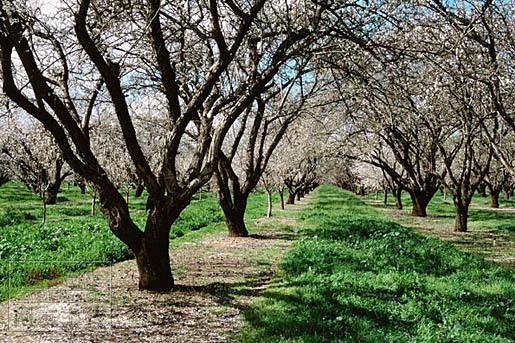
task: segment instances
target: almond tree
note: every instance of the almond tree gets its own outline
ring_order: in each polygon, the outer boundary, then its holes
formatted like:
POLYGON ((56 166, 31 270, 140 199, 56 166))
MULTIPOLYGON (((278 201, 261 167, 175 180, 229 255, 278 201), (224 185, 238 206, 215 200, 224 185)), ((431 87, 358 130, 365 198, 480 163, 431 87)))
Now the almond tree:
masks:
POLYGON ((4 168, 14 177, 23 183, 29 189, 42 197, 45 204, 55 204, 57 200, 57 196, 63 181, 72 174, 62 157, 62 156, 52 137, 39 125, 28 124, 22 125, 14 121, 11 121, 3 128, 4 134, 0 139, 1 152, 4 163, 4 168))
MULTIPOLYGON (((228 147, 221 153, 216 172, 218 200, 224 213, 225 221, 231 237, 244 237, 249 235, 244 220, 244 216, 248 198, 257 185, 267 167, 271 157, 292 122, 299 118, 305 109, 306 101, 318 90, 316 83, 309 85, 301 78, 306 64, 302 62, 290 73, 294 76, 279 87, 274 88, 257 99, 255 105, 249 108, 238 123, 239 127, 232 138, 226 142, 228 147)), ((269 191, 269 209, 271 200, 269 191)))
POLYGON ((241 4, 232 0, 185 2, 180 7, 173 3, 154 0, 122 6, 102 1, 63 1, 50 16, 32 3, 22 4, 8 0, 0 0, 0 55, 4 92, 15 104, 39 121, 52 134, 70 167, 92 184, 99 196, 100 207, 113 233, 133 251, 138 266, 140 289, 166 291, 174 287, 168 252, 170 228, 196 192, 209 181, 216 166, 224 137, 233 123, 266 89, 275 76, 304 43, 312 38, 323 9, 307 2, 292 28, 287 20, 278 20, 283 5, 263 0, 241 4), (94 153, 89 136, 90 118, 99 112, 98 103, 114 112, 121 129, 123 141, 137 174, 148 190, 147 219, 144 230, 134 223, 125 200, 94 153), (156 113, 167 120, 167 133, 158 168, 153 171, 137 136, 134 122, 135 110, 129 104, 145 96, 162 104, 156 113), (192 138, 193 152, 185 172, 180 174, 176 161, 180 147, 186 137, 192 138), (273 46, 274 50, 253 59, 255 49, 262 45, 273 46), (234 77, 233 70, 240 70, 238 77, 234 77))
MULTIPOLYGON (((477 58, 474 64, 469 65, 470 70, 463 74, 481 82, 484 86, 485 93, 489 95, 492 109, 491 115, 499 119, 510 133, 515 134, 515 119, 513 115, 513 96, 515 88, 515 81, 513 77, 512 61, 515 57, 515 14, 512 3, 506 2, 485 1, 479 4, 471 0, 463 0, 452 2, 445 2, 438 0, 432 0, 425 3, 430 10, 440 16, 442 22, 447 25, 447 35, 451 35, 450 41, 455 40, 464 40, 477 58)), ((512 175, 515 175, 515 167, 509 163, 511 154, 502 148, 505 135, 498 135, 499 123, 490 126, 482 124, 483 128, 496 157, 512 175)))
POLYGON ((490 207, 495 208, 499 208, 499 196, 502 191, 506 188, 506 186, 512 183, 513 178, 503 165, 499 161, 494 158, 492 161, 490 168, 485 178, 485 183, 488 188, 490 197, 490 207))

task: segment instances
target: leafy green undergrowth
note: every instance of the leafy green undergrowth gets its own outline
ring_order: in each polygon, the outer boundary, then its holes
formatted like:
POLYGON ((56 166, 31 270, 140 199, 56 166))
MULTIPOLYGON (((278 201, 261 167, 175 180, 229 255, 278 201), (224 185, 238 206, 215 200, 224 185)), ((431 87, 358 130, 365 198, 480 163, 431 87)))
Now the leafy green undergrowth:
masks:
POLYGON ((245 314, 246 323, 239 339, 248 342, 512 342, 515 338, 515 278, 512 271, 457 250, 448 243, 421 235, 387 220, 376 211, 356 197, 329 186, 322 186, 316 192, 315 200, 301 215, 305 236, 288 251, 280 265, 278 276, 272 286, 266 289, 245 314))
MULTIPOLYGON (((63 187, 61 198, 67 200, 52 206, 48 206, 47 225, 40 225, 41 203, 37 197, 29 193, 21 184, 10 183, 0 188, 0 301, 22 293, 33 287, 37 287, 57 281, 61 278, 103 265, 107 265, 130 258, 132 254, 127 247, 111 233, 104 218, 99 214, 90 216, 91 197, 87 194, 81 195, 77 187, 63 187)), ((172 248, 186 241, 198 239, 208 233, 223 231, 223 215, 213 193, 204 192, 201 200, 197 194, 173 226, 170 235, 172 248)), ((247 219, 264 216, 266 212, 266 195, 256 193, 250 197, 247 219)), ((145 198, 132 198, 130 204, 134 220, 141 228, 145 225, 145 198)))

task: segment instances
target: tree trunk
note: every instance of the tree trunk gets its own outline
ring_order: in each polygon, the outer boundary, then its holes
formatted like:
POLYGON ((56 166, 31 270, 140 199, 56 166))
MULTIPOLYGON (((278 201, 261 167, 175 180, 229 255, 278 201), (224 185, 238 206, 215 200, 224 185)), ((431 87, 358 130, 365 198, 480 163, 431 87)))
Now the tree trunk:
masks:
POLYGON ((482 183, 478 186, 478 190, 480 194, 482 197, 486 197, 487 196, 486 191, 486 185, 483 183, 482 183))
POLYGON ((289 190, 288 193, 287 204, 295 204, 295 193, 291 193, 289 190))
POLYGON ((394 192, 396 207, 397 209, 402 210, 403 208, 402 200, 401 197, 402 193, 402 189, 399 188, 399 189, 392 191, 394 192))
POLYGON ((269 219, 272 215, 272 195, 271 190, 267 190, 267 201, 268 207, 267 212, 267 216, 269 219))
POLYGON ((429 201, 425 195, 421 193, 417 193, 412 191, 411 193, 410 191, 410 196, 413 204, 412 213, 413 216, 422 217, 426 217, 427 215, 427 206, 429 202, 429 201))
POLYGON ((149 230, 147 225, 141 245, 141 247, 136 255, 136 260, 139 273, 139 290, 145 290, 163 292, 169 291, 173 288, 174 282, 173 276, 171 271, 169 253, 169 232, 168 228, 162 227, 149 230))
POLYGON ((92 195, 91 210, 91 216, 95 216, 96 214, 96 201, 97 195, 95 190, 92 195))
POLYGON ((379 192, 380 191, 376 190, 375 195, 375 200, 379 200, 379 192))
POLYGON ((500 191, 492 191, 491 189, 490 194, 490 207, 493 208, 499 208, 499 197, 500 191))
POLYGON ((77 185, 80 189, 80 194, 86 194, 87 190, 87 187, 85 182, 77 182, 77 185))
POLYGON ((219 203, 224 214, 224 218, 228 231, 229 237, 248 237, 248 232, 244 220, 244 216, 247 204, 248 195, 242 194, 231 195, 227 193, 225 195, 223 190, 219 187, 217 194, 219 203))
POLYGON ((244 221, 244 210, 236 209, 232 209, 229 211, 224 210, 225 222, 229 232, 229 237, 248 237, 249 234, 244 221))
POLYGON ((284 190, 279 190, 280 200, 280 206, 281 210, 284 210, 285 209, 284 196, 284 190))
POLYGON ((130 190, 129 186, 127 186, 126 191, 126 200, 125 198, 127 205, 129 205, 130 197, 130 190))
POLYGON ((45 200, 43 202, 42 220, 42 224, 46 224, 47 214, 47 204, 45 200))
POLYGON ((504 198, 506 201, 510 200, 510 192, 506 191, 504 191, 504 198))
POLYGON ((455 205, 456 211, 455 225, 454 230, 456 232, 467 232, 468 210, 468 206, 464 204, 455 205))
POLYGON ((53 205, 56 204, 57 200, 57 196, 61 185, 61 181, 59 180, 48 184, 46 192, 45 203, 49 205, 53 205))
POLYGON ((296 197, 299 202, 301 199, 301 194, 299 190, 296 194, 296 197))
POLYGON ((388 191, 385 189, 383 192, 383 201, 384 205, 387 205, 388 199, 388 191))
POLYGON ((135 197, 137 198, 141 197, 141 196, 143 193, 144 189, 144 185, 142 184, 138 184, 135 190, 135 197))

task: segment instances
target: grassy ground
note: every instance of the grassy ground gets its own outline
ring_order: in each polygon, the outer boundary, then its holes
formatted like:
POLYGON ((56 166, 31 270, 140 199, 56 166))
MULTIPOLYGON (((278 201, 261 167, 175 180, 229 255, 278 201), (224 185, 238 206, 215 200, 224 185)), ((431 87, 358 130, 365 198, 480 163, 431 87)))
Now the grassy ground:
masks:
MULTIPOLYGON (((51 284, 57 282, 61 277, 73 275, 101 265, 106 265, 132 257, 130 252, 110 231, 103 216, 98 211, 96 216, 90 216, 91 195, 81 195, 79 189, 70 185, 64 185, 59 196, 57 205, 48 206, 46 226, 41 225, 42 211, 41 200, 18 183, 8 183, 0 188, 0 301, 46 283, 51 284)), ((170 237, 172 248, 189 241, 197 239, 207 233, 224 230, 223 225, 218 225, 224 218, 213 193, 203 193, 202 200, 196 197, 173 226, 170 237)), ((247 216, 249 219, 261 217, 266 214, 266 197, 262 194, 253 194, 249 201, 247 216)), ((142 227, 145 221, 145 196, 136 199, 131 193, 130 204, 131 212, 136 222, 142 227)))
POLYGON ((515 276, 511 270, 457 249, 449 243, 419 234, 388 219, 382 214, 356 197, 332 187, 324 186, 319 188, 309 208, 301 213, 305 237, 297 242, 286 254, 279 267, 279 275, 245 313, 246 325, 239 339, 248 342, 484 342, 513 342, 515 337, 515 276))
MULTIPOLYGON (((500 209, 493 209, 489 208, 489 197, 482 197, 476 194, 473 199, 469 212, 469 228, 474 229, 500 229, 515 232, 514 212, 506 211, 506 209, 515 209, 515 196, 509 200, 505 200, 502 193, 499 199, 500 209)), ((427 212, 430 218, 439 218, 450 224, 454 224, 455 212, 454 206, 449 195, 444 199, 439 191, 434 197, 428 206, 427 212)), ((403 191, 402 200, 405 208, 399 212, 407 215, 411 214, 412 203, 408 193, 403 191)), ((388 207, 394 207, 394 197, 390 194, 388 200, 388 207)), ((376 199, 373 193, 369 193, 367 197, 368 200, 376 199)), ((376 205, 383 205, 381 193, 380 198, 376 205)))
POLYGON ((508 201, 501 199, 499 209, 488 208, 489 198, 475 196, 469 212, 469 229, 467 233, 453 233, 455 211, 450 197, 444 200, 441 194, 435 195, 428 207, 428 217, 424 218, 411 216, 411 202, 406 192, 403 196, 404 209, 400 211, 395 208, 393 197, 389 196, 389 203, 385 206, 381 200, 376 200, 372 194, 367 197, 366 202, 372 205, 394 220, 402 225, 413 228, 422 233, 449 241, 463 250, 475 253, 493 261, 515 268, 515 198, 508 201))
POLYGON ((138 291, 137 284, 138 274, 134 260, 124 261, 105 267, 99 267, 75 277, 67 278, 53 287, 34 290, 25 296, 0 304, 0 342, 216 342, 234 342, 234 336, 241 326, 242 320, 241 312, 272 280, 277 264, 284 252, 294 241, 298 233, 295 219, 309 199, 303 199, 295 205, 288 205, 286 211, 275 210, 272 218, 265 218, 264 195, 254 194, 251 199, 246 223, 251 235, 244 238, 228 237, 223 223, 211 224, 201 229, 172 240, 171 261, 174 272, 175 286, 173 291, 159 294, 138 291))

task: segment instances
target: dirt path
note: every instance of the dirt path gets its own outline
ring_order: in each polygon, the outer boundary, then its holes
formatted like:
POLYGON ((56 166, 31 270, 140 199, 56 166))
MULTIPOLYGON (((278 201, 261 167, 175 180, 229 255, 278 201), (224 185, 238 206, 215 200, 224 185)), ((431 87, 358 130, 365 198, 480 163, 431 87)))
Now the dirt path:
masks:
POLYGON ((227 342, 243 323, 241 313, 252 300, 271 280, 278 261, 296 236, 295 213, 307 203, 308 198, 284 212, 276 211, 277 216, 270 219, 264 218, 252 222, 249 226, 252 238, 227 238, 225 232, 205 236, 197 242, 187 242, 172 251, 171 256, 176 284, 175 292, 164 294, 154 294, 138 291, 136 267, 133 260, 119 263, 109 267, 103 267, 68 280, 56 286, 37 291, 28 296, 0 304, 0 342, 153 342, 227 342))
MULTIPOLYGON (((394 207, 385 207, 380 201, 370 200, 366 201, 400 224, 409 227, 413 228, 422 233, 428 235, 448 241, 457 246, 459 249, 480 255, 486 259, 509 267, 515 269, 515 232, 484 227, 479 228, 470 225, 468 232, 462 233, 453 231, 453 221, 448 218, 429 215, 424 218, 412 216, 408 213, 398 210, 394 207)), ((474 208, 489 211, 497 211, 507 213, 515 213, 515 209, 511 208, 499 209, 484 208, 479 206, 474 208)))

